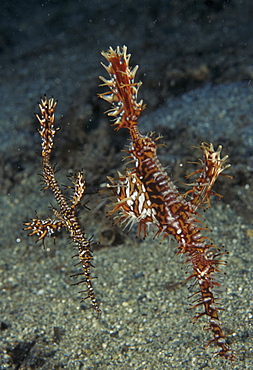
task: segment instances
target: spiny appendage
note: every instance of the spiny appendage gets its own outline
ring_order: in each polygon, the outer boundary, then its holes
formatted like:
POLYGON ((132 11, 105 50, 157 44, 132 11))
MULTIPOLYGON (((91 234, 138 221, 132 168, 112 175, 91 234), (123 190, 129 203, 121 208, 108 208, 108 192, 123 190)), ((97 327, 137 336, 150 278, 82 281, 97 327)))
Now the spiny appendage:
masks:
POLYGON ((85 191, 85 181, 83 177, 83 172, 79 172, 72 182, 73 184, 73 195, 72 202, 69 204, 60 187, 55 175, 54 167, 51 163, 50 158, 51 151, 54 143, 54 136, 57 129, 54 129, 54 111, 57 103, 52 99, 47 100, 46 95, 39 105, 41 112, 41 117, 37 116, 41 126, 40 134, 42 139, 43 174, 42 174, 44 185, 45 185, 43 190, 50 189, 53 193, 59 207, 59 209, 53 207, 54 215, 56 219, 52 219, 40 220, 38 217, 26 223, 24 230, 31 230, 30 235, 37 235, 39 240, 44 243, 45 238, 52 235, 55 237, 57 232, 64 228, 68 231, 71 239, 78 248, 78 254, 81 265, 82 263, 83 272, 76 275, 84 275, 84 280, 76 284, 87 283, 87 298, 90 298, 94 309, 99 313, 100 311, 95 296, 91 280, 90 268, 93 267, 91 262, 92 258, 91 241, 87 239, 80 226, 76 213, 78 207, 81 203, 81 199, 85 191))
POLYGON ((125 228, 127 227, 131 228, 134 224, 138 224, 138 237, 146 237, 147 233, 147 229, 150 225, 155 223, 159 226, 155 218, 156 213, 157 213, 150 200, 148 192, 147 193, 143 182, 138 177, 134 171, 128 171, 125 177, 119 173, 119 178, 115 179, 108 177, 108 178, 111 183, 106 186, 111 189, 112 189, 117 199, 114 209, 109 212, 111 216, 119 210, 119 215, 114 217, 117 219, 115 224, 120 221, 121 225, 125 224, 125 228))
POLYGON ((54 142, 54 138, 55 134, 59 129, 54 127, 54 120, 55 118, 54 113, 57 105, 57 101, 56 101, 52 98, 48 99, 45 94, 44 99, 41 99, 41 104, 39 104, 39 106, 41 113, 41 118, 37 113, 36 116, 37 118, 40 123, 41 127, 39 131, 40 134, 42 139, 42 157, 47 156, 49 156, 52 150, 54 142))
POLYGON ((42 176, 45 184, 45 186, 43 190, 50 189, 52 192, 61 210, 63 211, 69 207, 66 198, 63 194, 63 193, 55 176, 55 172, 54 168, 50 162, 50 160, 49 156, 44 156, 43 159, 43 172, 42 176))
POLYGON ((59 233, 63 226, 63 225, 62 221, 55 220, 51 219, 40 220, 37 214, 37 218, 33 219, 29 222, 24 223, 25 227, 24 230, 31 230, 31 231, 28 236, 36 235, 38 238, 37 242, 38 241, 42 240, 43 245, 46 237, 48 237, 52 236, 55 238, 58 231, 59 233))
MULTIPOLYGON (((92 303, 93 308, 99 313, 101 312, 98 305, 97 301, 95 297, 93 286, 91 281, 92 279, 90 272, 91 267, 94 267, 91 262, 93 258, 92 255, 92 245, 91 240, 86 237, 82 230, 76 215, 76 208, 77 202, 75 205, 76 200, 73 199, 72 205, 64 209, 58 210, 54 209, 54 213, 62 222, 65 228, 69 233, 71 239, 75 244, 78 248, 78 252, 79 262, 82 266, 83 272, 71 275, 75 277, 84 275, 84 279, 71 285, 78 285, 84 283, 87 285, 87 289, 79 293, 87 292, 87 296, 81 300, 83 301, 90 298, 92 303)), ((77 180, 80 179, 78 175, 77 180)), ((81 186, 81 192, 83 189, 81 186)))
POLYGON ((108 67, 102 63, 103 66, 109 74, 110 79, 106 79, 100 75, 100 79, 104 82, 101 86, 108 86, 111 91, 97 95, 101 98, 109 102, 113 107, 107 112, 109 116, 115 117, 114 124, 118 130, 123 127, 131 129, 131 127, 135 125, 142 111, 145 107, 142 100, 138 102, 137 99, 138 92, 141 82, 136 83, 134 80, 138 67, 136 65, 132 70, 129 66, 129 60, 131 55, 127 53, 127 47, 123 45, 122 52, 118 46, 115 51, 111 46, 107 52, 101 53, 109 63, 108 67))
MULTIPOLYGON (((186 280, 193 278, 195 279, 193 286, 198 282, 199 290, 191 295, 191 297, 198 296, 192 303, 192 308, 195 308, 199 306, 204 306, 204 311, 196 314, 193 321, 196 322, 201 317, 205 315, 209 317, 209 327, 204 330, 210 330, 214 333, 214 338, 208 342, 207 346, 214 342, 220 349, 216 354, 231 360, 233 361, 235 357, 233 352, 228 347, 220 322, 218 314, 219 309, 215 303, 218 298, 215 295, 215 288, 220 287, 220 283, 215 280, 214 276, 221 272, 218 266, 226 264, 226 261, 221 260, 220 257, 228 252, 217 252, 213 246, 208 246, 203 243, 203 249, 193 249, 188 251, 189 256, 186 262, 189 262, 194 271, 192 275, 187 278, 186 280)), ((200 236, 200 244, 204 239, 200 236)))
POLYGON ((135 168, 130 171, 126 171, 126 176, 120 174, 118 179, 107 178, 112 182, 107 187, 112 189, 117 198, 117 202, 114 208, 110 213, 112 215, 119 210, 119 217, 117 221, 127 225, 133 226, 136 222, 138 225, 138 236, 146 236, 147 230, 151 224, 155 225, 158 229, 155 237, 163 233, 166 235, 174 235, 178 233, 179 225, 179 217, 184 222, 189 216, 190 209, 188 204, 185 199, 181 196, 176 187, 162 166, 156 155, 156 143, 149 137, 139 137, 131 144, 129 152, 134 159, 135 164, 135 168))
MULTIPOLYGON (((212 188, 216 180, 221 173, 232 165, 226 164, 228 157, 227 155, 222 158, 220 156, 222 148, 219 144, 217 151, 215 151, 212 143, 209 144, 202 142, 200 148, 203 152, 203 160, 200 159, 201 166, 202 167, 186 177, 188 178, 193 175, 198 173, 200 175, 194 184, 186 184, 194 187, 184 195, 191 194, 191 203, 198 207, 207 204, 208 209, 210 206, 210 194, 216 195, 221 198, 222 196, 216 193, 212 192, 212 188)), ((227 174, 223 176, 229 177, 227 174)))
POLYGON ((72 207, 77 207, 81 202, 81 200, 86 188, 86 182, 84 178, 83 172, 78 172, 76 179, 73 181, 74 189, 73 199, 72 203, 72 207))
POLYGON ((82 301, 85 301, 86 299, 90 299, 93 307, 99 315, 102 311, 100 310, 95 296, 93 287, 92 283, 92 279, 95 277, 92 278, 90 272, 91 267, 95 267, 92 264, 92 247, 91 240, 88 240, 83 238, 83 239, 79 241, 78 245, 79 251, 78 255, 74 256, 75 257, 79 257, 79 262, 75 265, 77 265, 81 264, 82 266, 83 271, 80 273, 76 273, 78 274, 71 275, 71 277, 80 277, 84 276, 84 279, 75 283, 71 285, 74 286, 85 283, 87 285, 87 289, 83 290, 78 293, 86 293, 87 295, 86 297, 82 298, 82 301))

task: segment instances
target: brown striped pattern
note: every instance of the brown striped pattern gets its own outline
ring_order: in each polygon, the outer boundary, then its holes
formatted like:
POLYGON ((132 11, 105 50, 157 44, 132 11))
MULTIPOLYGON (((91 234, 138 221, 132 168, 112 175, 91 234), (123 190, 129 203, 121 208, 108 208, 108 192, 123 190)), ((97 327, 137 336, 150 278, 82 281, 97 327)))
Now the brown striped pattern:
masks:
MULTIPOLYGON (((122 47, 122 51, 118 48, 114 51, 111 47, 107 53, 102 53, 109 63, 105 68, 111 76, 109 80, 101 78, 110 91, 99 96, 112 104, 112 108, 107 115, 114 116, 116 129, 124 127, 129 129, 131 140, 129 153, 135 164, 133 168, 117 179, 110 178, 112 189, 117 198, 117 202, 111 214, 118 211, 120 215, 118 220, 131 225, 138 222, 138 236, 142 231, 145 237, 148 225, 153 224, 158 228, 157 235, 173 235, 178 243, 178 253, 186 254, 186 262, 191 265, 192 273, 187 279, 194 279, 193 285, 198 284, 199 290, 192 295, 197 297, 193 303, 193 307, 201 306, 205 309, 195 316, 195 320, 204 315, 209 317, 209 328, 213 332, 214 338, 209 342, 214 342, 219 348, 218 355, 234 360, 234 354, 228 347, 220 323, 216 306, 215 287, 219 285, 215 277, 219 271, 218 266, 226 263, 218 259, 223 253, 217 253, 217 248, 211 245, 210 241, 201 234, 201 224, 198 220, 197 208, 206 204, 210 207, 210 195, 213 194, 212 189, 217 177, 230 165, 226 165, 227 156, 220 158, 221 146, 215 151, 212 144, 201 143, 201 147, 203 154, 203 158, 200 162, 201 168, 195 172, 198 176, 191 189, 186 195, 181 195, 159 160, 156 153, 157 146, 155 141, 150 137, 141 135, 138 126, 138 119, 141 109, 138 110, 137 95, 135 91, 135 83, 132 77, 126 47, 122 47)), ((142 101, 139 108, 143 107, 142 101)))
POLYGON ((94 309, 100 314, 100 311, 95 296, 91 280, 92 280, 90 271, 92 266, 92 255, 91 242, 84 234, 79 223, 76 213, 77 209, 85 190, 85 181, 82 172, 79 172, 74 182, 74 191, 73 200, 70 204, 64 196, 55 176, 55 172, 50 160, 50 156, 53 146, 55 133, 58 129, 54 129, 54 112, 57 104, 53 99, 49 99, 45 96, 41 101, 40 107, 41 115, 37 117, 41 125, 39 132, 42 139, 42 152, 43 172, 42 176, 45 185, 44 190, 49 188, 52 192, 59 208, 53 208, 54 214, 57 220, 48 219, 44 220, 34 219, 26 223, 24 230, 32 230, 29 235, 37 235, 39 240, 44 241, 45 237, 53 235, 63 227, 69 232, 71 239, 78 249, 79 260, 82 266, 82 272, 72 276, 82 276, 85 278, 74 285, 78 285, 84 282, 88 288, 84 291, 88 295, 82 299, 90 298, 94 309))

